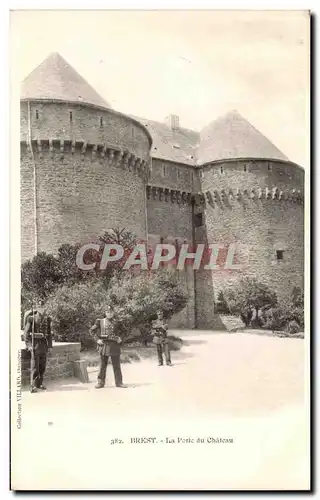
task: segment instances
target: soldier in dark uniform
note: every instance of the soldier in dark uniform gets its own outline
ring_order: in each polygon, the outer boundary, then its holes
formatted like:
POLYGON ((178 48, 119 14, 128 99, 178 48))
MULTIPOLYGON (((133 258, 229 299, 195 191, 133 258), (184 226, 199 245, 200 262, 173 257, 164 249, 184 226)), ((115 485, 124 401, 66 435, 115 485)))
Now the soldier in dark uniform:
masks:
POLYGON ((47 354, 52 347, 51 319, 47 316, 44 313, 43 303, 41 301, 34 310, 29 311, 24 320, 24 339, 26 344, 26 348, 31 352, 31 370, 32 374, 31 389, 32 393, 37 392, 38 389, 45 390, 46 388, 43 384, 43 378, 46 370, 47 354), (34 338, 32 344, 32 334, 34 338))
POLYGON ((120 345, 122 341, 120 337, 115 334, 114 321, 114 313, 110 307, 108 307, 104 318, 96 320, 95 324, 91 327, 90 332, 97 343, 100 356, 100 368, 98 376, 98 384, 96 385, 96 389, 103 388, 105 384, 108 359, 110 357, 112 362, 116 387, 122 388, 127 387, 123 384, 120 360, 121 349, 120 345))
POLYGON ((167 336, 168 325, 164 322, 163 317, 163 312, 159 311, 157 315, 157 319, 152 322, 152 330, 154 334, 153 341, 157 348, 158 362, 159 366, 163 366, 163 352, 165 357, 167 367, 168 366, 172 366, 169 346, 169 342, 167 336))

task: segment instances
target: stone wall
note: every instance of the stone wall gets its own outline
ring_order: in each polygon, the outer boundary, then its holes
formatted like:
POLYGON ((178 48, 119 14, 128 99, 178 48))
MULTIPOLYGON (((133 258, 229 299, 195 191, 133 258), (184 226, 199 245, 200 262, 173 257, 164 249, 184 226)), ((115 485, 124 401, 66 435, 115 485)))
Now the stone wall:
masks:
MULTIPOLYGON (((196 296, 202 299, 197 303, 198 315, 206 324, 198 323, 199 328, 209 327, 214 324, 214 303, 220 290, 228 288, 240 279, 246 276, 255 278, 269 286, 277 295, 280 300, 288 297, 294 286, 304 287, 304 242, 303 169, 282 163, 257 161, 214 164, 204 172, 202 180, 202 189, 207 201, 204 210, 204 227, 195 232, 205 236, 208 244, 220 244, 224 247, 218 254, 224 258, 220 260, 219 269, 198 273, 196 296), (243 265, 242 270, 229 270, 224 268, 227 250, 233 243, 242 245, 239 263, 243 265), (277 259, 277 251, 283 251, 283 259, 277 259), (206 194, 210 192, 211 200, 206 194)), ((237 264, 237 253, 233 262, 237 264)))
POLYGON ((152 166, 149 180, 149 184, 166 188, 175 189, 191 192, 196 179, 197 172, 194 167, 156 158, 152 158, 152 166))
MULTIPOLYGON (((80 351, 81 343, 54 343, 51 353, 48 354, 47 365, 45 377, 48 380, 60 378, 66 378, 74 376, 74 370, 72 362, 80 360, 80 351)), ((25 349, 25 345, 22 343, 20 348, 21 354, 21 376, 23 385, 28 385, 30 382, 30 353, 25 349)))
MULTIPOLYGON (((81 142, 85 142, 89 144, 104 144, 122 149, 126 149, 144 159, 148 158, 152 140, 146 128, 131 118, 115 111, 82 104, 44 101, 40 102, 31 102, 30 107, 30 120, 32 140, 44 140, 48 139, 81 142)), ((22 101, 20 108, 20 119, 21 141, 29 140, 28 131, 29 114, 27 102, 22 101)))
MULTIPOLYGON (((63 244, 89 243, 96 239, 109 229, 117 227, 124 228, 134 233, 140 238, 146 239, 145 183, 143 177, 137 172, 117 163, 92 157, 92 150, 87 149, 85 155, 81 155, 81 149, 76 147, 74 153, 65 152, 63 159, 57 146, 51 153, 44 148, 42 152, 34 151, 34 157, 36 168, 36 197, 37 207, 36 214, 38 233, 38 251, 53 253, 63 244)), ((35 249, 34 228, 34 215, 33 158, 23 144, 21 164, 21 246, 22 260, 33 257, 35 249)))

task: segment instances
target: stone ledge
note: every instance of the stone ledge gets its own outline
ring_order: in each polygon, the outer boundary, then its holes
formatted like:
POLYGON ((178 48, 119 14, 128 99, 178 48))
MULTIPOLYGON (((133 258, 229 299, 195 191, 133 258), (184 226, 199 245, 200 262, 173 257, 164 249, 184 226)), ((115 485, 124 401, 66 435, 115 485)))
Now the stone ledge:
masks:
MULTIPOLYGON (((52 349, 48 356, 47 363, 47 367, 45 375, 45 379, 53 380, 57 378, 69 377, 74 375, 74 364, 80 362, 80 353, 81 343, 58 342, 53 344, 52 349)), ((23 386, 30 383, 30 353, 26 348, 24 342, 21 342, 20 346, 21 356, 21 377, 23 386)), ((79 377, 84 377, 84 375, 78 372, 79 377)))

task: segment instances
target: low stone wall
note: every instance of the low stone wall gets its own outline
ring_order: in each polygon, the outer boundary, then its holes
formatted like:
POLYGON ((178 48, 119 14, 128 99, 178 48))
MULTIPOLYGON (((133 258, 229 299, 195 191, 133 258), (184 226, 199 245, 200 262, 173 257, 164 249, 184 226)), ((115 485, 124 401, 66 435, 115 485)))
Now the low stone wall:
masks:
MULTIPOLYGON (((62 343, 58 342, 53 344, 53 347, 47 358, 47 366, 45 375, 45 379, 50 379, 65 378, 74 376, 74 362, 79 361, 80 359, 80 353, 81 343, 62 343)), ((21 370, 22 386, 30 383, 30 361, 31 357, 30 352, 26 350, 24 343, 21 343, 20 351, 21 351, 21 370)))

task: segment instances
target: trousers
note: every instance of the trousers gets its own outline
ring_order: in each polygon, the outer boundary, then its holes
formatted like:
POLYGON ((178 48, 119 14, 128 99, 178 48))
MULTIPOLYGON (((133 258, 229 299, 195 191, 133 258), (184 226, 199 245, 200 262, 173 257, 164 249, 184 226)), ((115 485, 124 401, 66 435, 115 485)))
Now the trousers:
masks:
POLYGON ((44 374, 46 369, 47 356, 46 352, 44 353, 35 353, 33 359, 31 356, 31 361, 32 383, 32 387, 36 387, 38 388, 42 385, 43 381, 44 374))
POLYGON ((166 364, 170 364, 171 363, 171 359, 169 347, 168 343, 160 344, 162 343, 158 344, 157 345, 157 350, 158 360, 159 364, 163 365, 163 353, 165 357, 166 364))
MULTIPOLYGON (((122 385, 122 375, 120 361, 120 355, 112 355, 114 356, 110 356, 112 363, 114 375, 115 382, 116 386, 121 385, 122 385)), ((98 376, 98 381, 103 385, 105 384, 108 361, 109 356, 101 355, 100 356, 100 368, 98 376)))

